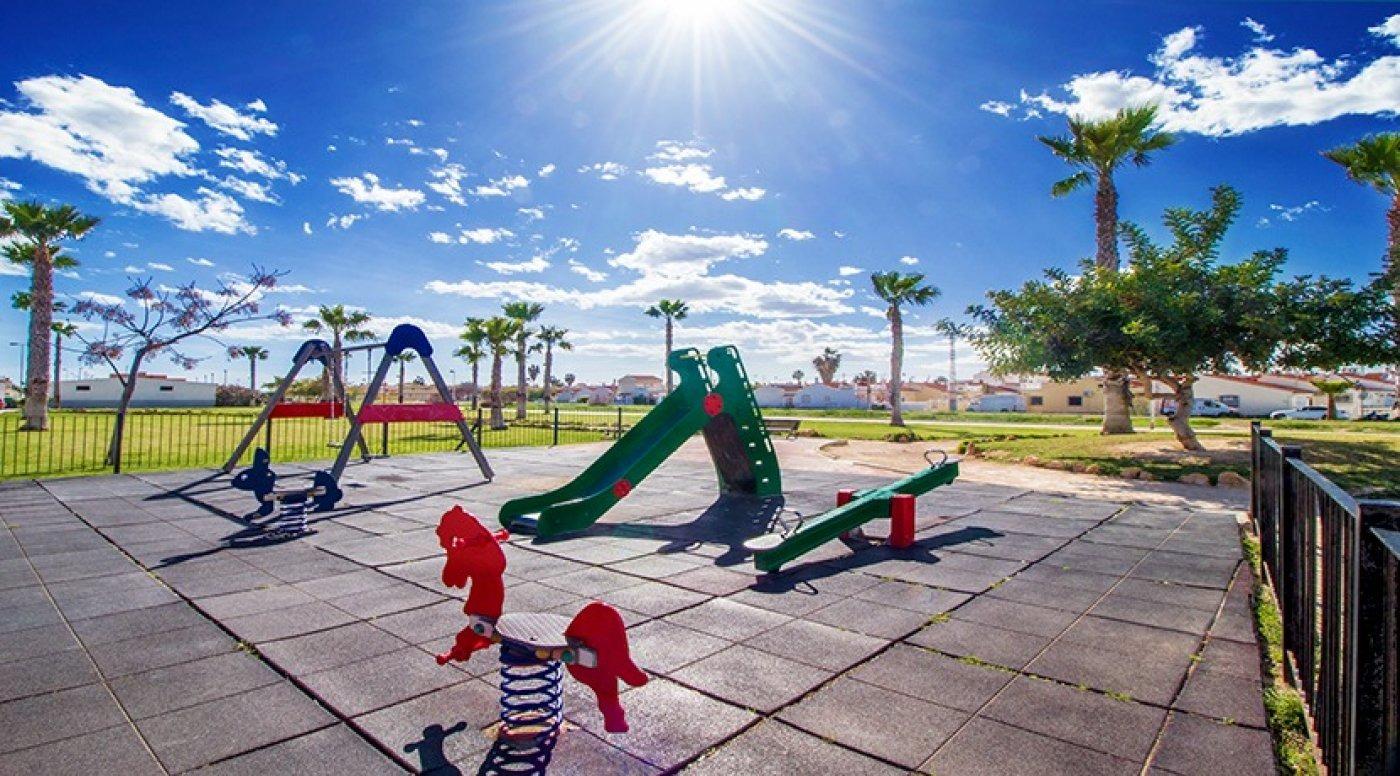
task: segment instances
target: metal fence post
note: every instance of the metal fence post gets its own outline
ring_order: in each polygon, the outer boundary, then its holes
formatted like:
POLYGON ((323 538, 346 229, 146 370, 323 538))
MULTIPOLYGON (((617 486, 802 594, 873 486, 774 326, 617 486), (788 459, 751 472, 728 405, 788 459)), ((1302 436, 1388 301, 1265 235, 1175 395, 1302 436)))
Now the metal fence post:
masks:
POLYGON ((552 446, 558 446, 559 442, 559 421, 560 423, 559 411, 556 406, 553 410, 552 446))
POLYGON ((623 409, 620 404, 616 409, 617 414, 616 417, 616 436, 619 440, 622 435, 623 409))
MULTIPOLYGON (((1290 460, 1303 460, 1302 448, 1291 445, 1279 445, 1281 454, 1277 459, 1277 489, 1273 500, 1276 506, 1275 545, 1271 548, 1273 556, 1272 580, 1281 611, 1283 626, 1283 651, 1287 653, 1298 650, 1302 626, 1310 610, 1305 601, 1304 593, 1308 588, 1303 577, 1303 569, 1307 567, 1302 561, 1302 555, 1313 544, 1302 540, 1309 527, 1306 521, 1316 520, 1316 516, 1309 510, 1304 514, 1300 514, 1300 496, 1290 475, 1290 460)), ((1291 676, 1291 662, 1285 659, 1283 668, 1290 681, 1296 681, 1296 677, 1291 676)))
POLYGON ((1400 501, 1359 501, 1358 515, 1359 550, 1353 608, 1347 641, 1354 644, 1352 674, 1355 690, 1352 696, 1352 774, 1391 774, 1400 772, 1400 660, 1397 656, 1400 651, 1400 501))
POLYGON ((483 444, 483 424, 484 416, 482 407, 478 406, 476 410, 476 421, 475 428, 477 439, 477 443, 480 448, 483 444))

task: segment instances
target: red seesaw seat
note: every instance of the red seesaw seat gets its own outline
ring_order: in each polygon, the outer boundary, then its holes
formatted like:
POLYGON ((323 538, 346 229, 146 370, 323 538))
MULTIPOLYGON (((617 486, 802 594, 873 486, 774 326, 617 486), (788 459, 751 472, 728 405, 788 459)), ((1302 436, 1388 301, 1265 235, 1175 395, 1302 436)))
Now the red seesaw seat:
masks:
POLYGON ((459 407, 455 404, 434 403, 432 404, 395 404, 373 405, 361 408, 357 416, 361 423, 430 422, 456 422, 464 419, 459 407))
POLYGON ((274 406, 269 416, 271 418, 316 418, 333 419, 347 417, 344 406, 336 402, 292 402, 288 403, 279 403, 274 406))

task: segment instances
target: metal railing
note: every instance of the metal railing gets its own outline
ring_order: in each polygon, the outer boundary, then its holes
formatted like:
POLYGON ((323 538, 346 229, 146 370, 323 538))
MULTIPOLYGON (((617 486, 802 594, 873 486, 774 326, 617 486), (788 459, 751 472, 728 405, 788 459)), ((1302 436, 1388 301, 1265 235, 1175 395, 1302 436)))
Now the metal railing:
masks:
MULTIPOLYGON (((22 416, 17 412, 0 413, 0 479, 88 475, 127 471, 145 471, 220 467, 257 415, 255 408, 139 409, 128 411, 119 457, 114 462, 108 454, 117 413, 111 410, 63 410, 50 413, 50 430, 43 432, 20 431, 22 416)), ((462 407, 481 446, 490 448, 573 444, 616 439, 641 416, 620 407, 556 406, 548 409, 532 404, 523 419, 517 419, 514 406, 504 407, 501 427, 493 427, 489 409, 462 407)), ((255 445, 268 448, 274 461, 313 461, 333 458, 350 425, 344 418, 310 418, 280 418, 272 420, 255 445)), ((461 439, 455 424, 442 422, 407 422, 367 425, 364 438, 373 454, 388 455, 455 451, 461 439)), ((239 465, 251 463, 251 451, 239 465)))
POLYGON ((1396 666, 1400 635, 1397 625, 1400 596, 1400 502, 1357 500, 1305 463, 1302 447, 1280 444, 1256 422, 1251 427, 1251 513, 1260 538, 1262 563, 1278 600, 1282 618, 1285 679, 1300 690, 1308 709, 1315 739, 1329 774, 1400 774, 1400 666, 1396 666))

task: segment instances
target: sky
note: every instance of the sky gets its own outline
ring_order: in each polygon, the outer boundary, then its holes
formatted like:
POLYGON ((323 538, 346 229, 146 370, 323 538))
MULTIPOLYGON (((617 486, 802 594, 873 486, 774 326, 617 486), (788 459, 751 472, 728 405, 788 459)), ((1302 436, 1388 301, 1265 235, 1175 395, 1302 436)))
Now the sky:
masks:
MULTIPOLYGON (((303 318, 318 305, 344 303, 370 312, 381 335, 400 322, 421 324, 445 355, 467 316, 490 316, 512 298, 543 302, 543 323, 567 328, 575 350, 558 356, 555 372, 590 382, 661 370, 661 326, 642 312, 661 297, 687 299, 693 313, 677 327, 677 346, 738 345, 755 380, 787 379, 828 345, 844 352, 840 374, 889 373, 887 323, 869 288, 870 271, 923 272, 942 297, 909 316, 905 374, 920 380, 948 374, 948 345, 932 324, 1050 267, 1071 267, 1094 251, 1091 192, 1052 199, 1049 186, 1070 173, 1035 138, 1064 131, 1067 115, 1102 117, 1125 105, 1158 102, 1162 126, 1181 140, 1146 167, 1120 173, 1121 216, 1157 233, 1164 207, 1206 205, 1209 187, 1227 182, 1242 191, 1245 207, 1226 243, 1226 259, 1277 246, 1289 249, 1288 272, 1364 278, 1381 266, 1385 200, 1353 182, 1319 152, 1395 126, 1400 104, 1400 12, 1382 3, 885 2, 768 0, 513 0, 509 2, 5 3, 0 26, 0 197, 73 204, 103 223, 69 250, 82 264, 56 281, 62 298, 119 299, 133 277, 209 286, 257 265, 288 272, 262 302, 303 318)), ((189 376, 243 381, 247 366, 226 357, 226 345, 260 344, 272 350, 263 375, 281 373, 305 333, 258 322, 188 349, 202 359, 189 376)), ((26 317, 0 309, 0 376, 17 373, 26 317)), ((28 287, 20 269, 0 265, 0 295, 28 287)), ((980 368, 975 351, 958 346, 960 376, 980 368)), ((465 365, 443 363, 460 381, 465 365)))

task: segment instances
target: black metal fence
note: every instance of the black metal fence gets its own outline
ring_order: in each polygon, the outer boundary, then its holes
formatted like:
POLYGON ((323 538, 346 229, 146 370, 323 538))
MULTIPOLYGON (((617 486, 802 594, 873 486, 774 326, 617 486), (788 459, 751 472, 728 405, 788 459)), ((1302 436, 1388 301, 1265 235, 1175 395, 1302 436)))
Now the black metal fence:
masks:
MULTIPOLYGON (((0 413, 0 479, 100 474, 114 472, 221 467, 256 416, 258 408, 211 408, 182 410, 131 410, 127 416, 119 460, 112 460, 109 451, 116 415, 112 410, 68 410, 52 412, 48 432, 20 431, 22 416, 17 412, 0 413)), ((501 424, 493 424, 489 409, 463 409, 481 446, 489 448, 572 444, 616 439, 641 416, 627 408, 571 405, 549 408, 530 406, 524 418, 517 418, 514 406, 503 409, 501 424)), ((268 447, 275 461, 313 461, 333 458, 350 425, 344 418, 274 418, 255 446, 268 447)), ((372 453, 392 455, 453 451, 461 440, 455 424, 442 422, 405 422, 365 426, 365 440, 372 453)), ((250 452, 239 465, 252 461, 250 452)))
POLYGON ((1255 422, 1251 431, 1252 480, 1251 511, 1260 538, 1262 562, 1277 597, 1283 623, 1284 668, 1287 680, 1299 689, 1307 705, 1317 746, 1329 774, 1400 774, 1400 642, 1400 502, 1357 500, 1306 464, 1301 447, 1280 444, 1255 422))

